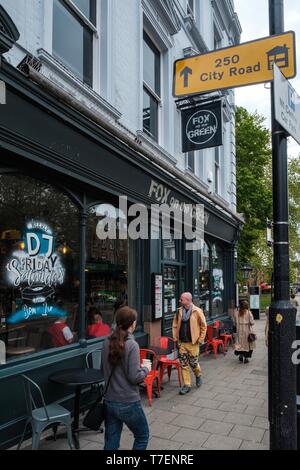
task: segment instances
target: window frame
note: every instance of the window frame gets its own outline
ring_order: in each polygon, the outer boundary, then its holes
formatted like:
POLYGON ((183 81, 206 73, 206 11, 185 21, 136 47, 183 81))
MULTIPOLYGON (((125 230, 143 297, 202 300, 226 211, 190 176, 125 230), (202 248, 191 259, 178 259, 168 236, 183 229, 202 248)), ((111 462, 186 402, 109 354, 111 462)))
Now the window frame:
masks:
POLYGON ((187 14, 190 14, 193 18, 195 15, 195 1, 193 0, 187 0, 187 14))
POLYGON ((54 33, 53 35, 55 21, 54 16, 54 0, 53 0, 52 25, 52 55, 59 61, 75 76, 83 83, 93 89, 97 74, 95 70, 95 37, 99 37, 97 23, 98 23, 97 6, 97 0, 90 0, 91 10, 91 18, 88 18, 72 0, 56 0, 74 19, 83 29, 83 72, 82 76, 70 68, 64 57, 55 51, 54 44, 54 33), (92 37, 87 47, 87 33, 92 37), (90 80, 86 78, 90 76, 90 80))
POLYGON ((97 33, 97 2, 94 0, 89 0, 90 4, 91 12, 91 17, 93 18, 88 18, 74 2, 73 0, 62 0, 62 3, 64 3, 69 6, 72 11, 85 23, 85 25, 95 33, 97 33))
MULTIPOLYGON (((155 55, 155 68, 154 72, 155 76, 155 90, 145 81, 144 72, 143 75, 143 92, 150 97, 150 99, 154 100, 156 105, 157 111, 156 119, 155 134, 153 134, 147 130, 144 126, 144 116, 143 119, 143 132, 148 136, 153 139, 158 143, 159 141, 160 119, 160 113, 159 111, 161 106, 162 100, 161 96, 162 92, 162 82, 161 78, 162 68, 162 54, 149 35, 147 31, 143 30, 143 49, 145 42, 155 55)), ((143 53, 143 55, 143 65, 145 58, 143 53)), ((144 113, 144 107, 143 110, 144 113)), ((150 117, 151 120, 151 114, 150 117)))
POLYGON ((187 152, 186 157, 186 168, 190 171, 195 174, 196 169, 195 166, 195 152, 193 151, 189 151, 191 152, 187 152), (192 160, 192 164, 190 164, 191 162, 191 158, 192 160))
POLYGON ((221 170, 220 153, 220 147, 215 147, 214 156, 214 190, 215 194, 220 194, 220 182, 221 184, 220 177, 221 170))

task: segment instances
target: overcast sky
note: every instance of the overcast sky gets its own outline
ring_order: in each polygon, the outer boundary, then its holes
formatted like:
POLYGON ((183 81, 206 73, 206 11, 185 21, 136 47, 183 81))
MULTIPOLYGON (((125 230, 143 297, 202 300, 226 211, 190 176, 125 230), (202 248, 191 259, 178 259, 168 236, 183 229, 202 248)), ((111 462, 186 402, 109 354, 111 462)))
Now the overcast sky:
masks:
MULTIPOLYGON (((243 31, 241 42, 245 42, 251 40, 261 38, 269 35, 268 0, 234 0, 235 9, 238 14, 243 31)), ((258 111, 258 113, 266 117, 266 126, 270 128, 270 91, 263 85, 255 85, 236 89, 236 101, 237 105, 243 106, 251 112, 258 111)), ((297 69, 297 77, 290 81, 300 96, 300 64, 299 60, 300 48, 299 44, 300 34, 300 0, 284 0, 285 14, 285 31, 293 30, 296 34, 296 46, 298 43, 298 51, 296 47, 297 69)), ((300 147, 291 137, 289 140, 289 156, 297 156, 300 152, 300 147)), ((269 83, 265 85, 269 88, 269 83)))

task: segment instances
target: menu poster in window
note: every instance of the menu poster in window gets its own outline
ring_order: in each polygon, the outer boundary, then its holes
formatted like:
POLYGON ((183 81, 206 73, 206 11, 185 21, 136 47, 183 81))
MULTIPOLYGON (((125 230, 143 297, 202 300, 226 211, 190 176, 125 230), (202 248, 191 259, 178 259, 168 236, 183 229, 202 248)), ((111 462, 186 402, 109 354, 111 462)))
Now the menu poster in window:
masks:
POLYGON ((163 277, 161 274, 157 274, 153 273, 152 276, 152 319, 155 320, 162 318, 163 314, 163 277))
POLYGON ((66 313, 53 304, 55 296, 56 287, 64 283, 65 275, 65 269, 61 261, 61 257, 56 248, 56 238, 51 228, 43 222, 39 221, 31 221, 27 225, 20 237, 18 248, 15 248, 6 264, 6 269, 7 283, 15 289, 18 289, 20 294, 20 301, 16 311, 8 318, 8 323, 14 324, 41 317, 65 317, 66 313))

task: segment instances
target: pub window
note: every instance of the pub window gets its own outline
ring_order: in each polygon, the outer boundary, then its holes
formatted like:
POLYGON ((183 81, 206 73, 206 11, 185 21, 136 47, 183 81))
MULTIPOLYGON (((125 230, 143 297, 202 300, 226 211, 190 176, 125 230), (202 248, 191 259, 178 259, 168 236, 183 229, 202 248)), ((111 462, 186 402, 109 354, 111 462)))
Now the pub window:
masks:
POLYGON ((0 362, 7 362, 48 349, 62 347, 77 342, 78 334, 79 270, 79 227, 78 210, 69 197, 52 186, 22 175, 0 175, 0 344, 0 348, 6 352, 0 362))
POLYGON ((220 149, 219 147, 215 147, 215 154, 214 173, 214 185, 215 183, 214 192, 217 194, 219 194, 220 188, 220 149))
POLYGON ((54 0, 53 13, 53 55, 74 73, 79 78, 90 86, 93 84, 93 36, 96 31, 96 0, 54 0))
POLYGON ((224 274, 223 251, 221 245, 215 243, 212 247, 212 316, 218 316, 223 314, 224 294, 224 274))
POLYGON ((187 169, 194 173, 195 173, 195 153, 193 152, 188 152, 187 155, 187 169))
POLYGON ((144 33, 143 48, 143 127, 144 132, 158 142, 159 112, 159 107, 161 100, 161 57, 160 53, 146 33, 144 33))
POLYGON ((191 15, 192 16, 194 16, 195 10, 194 0, 188 0, 187 7, 187 13, 191 15))
POLYGON ((208 317, 210 313, 210 298, 211 294, 210 277, 210 257, 209 248, 206 242, 204 242, 199 253, 199 294, 200 306, 203 310, 206 316, 208 317))
POLYGON ((221 36, 216 27, 214 27, 214 50, 219 49, 222 47, 222 40, 221 36))
POLYGON ((115 313, 119 307, 128 303, 128 265, 129 261, 128 256, 128 240, 119 239, 118 234, 118 229, 121 216, 118 209, 111 205, 107 204, 100 204, 92 207, 89 211, 87 222, 86 265, 85 271, 86 275, 86 334, 88 339, 96 337, 106 337, 114 326, 115 313), (110 226, 110 235, 107 231, 110 226), (118 236, 114 239, 114 233, 118 236), (105 220, 109 221, 107 226, 105 220))

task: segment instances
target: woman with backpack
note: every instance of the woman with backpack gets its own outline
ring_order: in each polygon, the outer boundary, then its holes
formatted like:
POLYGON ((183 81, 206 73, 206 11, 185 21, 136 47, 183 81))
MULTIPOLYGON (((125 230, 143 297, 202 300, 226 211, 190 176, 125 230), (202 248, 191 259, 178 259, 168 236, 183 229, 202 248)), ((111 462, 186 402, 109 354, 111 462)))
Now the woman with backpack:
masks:
POLYGON ((105 424, 105 443, 104 450, 118 450, 120 445, 120 441, 123 425, 126 424, 134 436, 134 441, 133 450, 146 450, 149 438, 149 430, 147 420, 141 404, 138 385, 144 381, 149 372, 149 368, 140 366, 140 360, 139 345, 135 340, 133 334, 136 327, 137 319, 137 312, 129 307, 126 306, 119 309, 116 314, 116 327, 110 337, 105 340, 102 355, 102 363, 101 368, 103 372, 105 383, 108 384, 104 400, 105 424))
POLYGON ((238 337, 235 346, 235 355, 239 356, 239 361, 241 362, 248 363, 250 358, 252 357, 252 354, 255 347, 255 343, 256 337, 253 331, 253 327, 255 323, 252 313, 249 309, 249 305, 247 301, 242 301, 239 310, 235 313, 234 320, 238 337))

